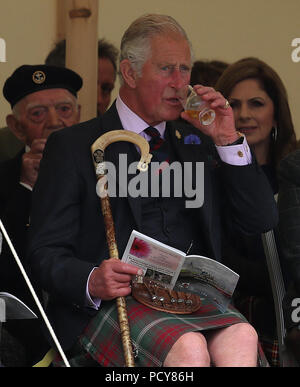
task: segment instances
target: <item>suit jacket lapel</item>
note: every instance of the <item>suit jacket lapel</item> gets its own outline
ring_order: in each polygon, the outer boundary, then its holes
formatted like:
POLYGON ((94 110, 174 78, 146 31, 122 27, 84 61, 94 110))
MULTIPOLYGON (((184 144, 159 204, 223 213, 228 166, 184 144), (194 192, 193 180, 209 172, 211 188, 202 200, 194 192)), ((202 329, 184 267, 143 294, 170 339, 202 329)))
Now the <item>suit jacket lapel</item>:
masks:
MULTIPOLYGON (((131 179, 139 173, 128 175, 128 169, 129 165, 138 161, 140 157, 135 145, 130 142, 122 141, 113 143, 108 146, 105 151, 105 161, 111 162, 116 168, 116 184, 123 195, 126 195, 139 231, 141 227, 141 202, 140 198, 132 198, 128 192, 128 185, 131 179)), ((123 130, 116 108, 114 103, 111 108, 103 117, 102 121, 103 123, 103 134, 108 131, 115 130, 123 130)))
MULTIPOLYGON (((204 240, 209 241, 207 248, 210 250, 209 254, 217 259, 221 256, 215 247, 220 245, 219 242, 214 239, 217 234, 216 229, 220 226, 214 223, 214 219, 218 219, 214 215, 215 209, 211 199, 213 197, 212 192, 214 188, 214 184, 212 181, 215 170, 215 149, 213 144, 209 138, 196 129, 186 125, 183 121, 178 120, 178 121, 167 123, 165 139, 168 140, 176 153, 177 159, 182 162, 204 162, 204 202, 202 206, 196 209, 199 214, 199 219, 202 226, 201 229, 204 235, 204 240)), ((193 187, 197 187, 195 179, 195 175, 193 172, 193 187)))
POLYGON ((207 162, 207 146, 209 142, 208 138, 199 131, 183 122, 179 120, 172 122, 168 122, 166 128, 165 138, 171 145, 176 154, 178 160, 182 162, 187 161, 193 162, 200 161, 207 162))

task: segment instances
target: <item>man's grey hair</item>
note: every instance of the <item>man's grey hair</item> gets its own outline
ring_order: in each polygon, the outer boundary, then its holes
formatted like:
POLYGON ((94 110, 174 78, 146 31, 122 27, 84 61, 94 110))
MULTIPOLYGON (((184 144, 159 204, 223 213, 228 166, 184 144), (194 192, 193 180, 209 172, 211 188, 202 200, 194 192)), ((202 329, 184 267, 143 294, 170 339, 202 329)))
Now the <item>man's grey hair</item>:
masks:
MULTIPOLYGON (((175 33, 182 35, 182 37, 186 39, 190 47, 191 53, 192 55, 192 46, 185 31, 175 19, 168 15, 152 14, 145 14, 134 21, 125 32, 121 41, 120 54, 120 62, 125 59, 129 60, 133 68, 140 77, 141 75, 141 71, 144 64, 149 58, 151 53, 151 38, 156 35, 160 34, 175 33)), ((123 81, 121 73, 120 75, 120 81, 123 81)))

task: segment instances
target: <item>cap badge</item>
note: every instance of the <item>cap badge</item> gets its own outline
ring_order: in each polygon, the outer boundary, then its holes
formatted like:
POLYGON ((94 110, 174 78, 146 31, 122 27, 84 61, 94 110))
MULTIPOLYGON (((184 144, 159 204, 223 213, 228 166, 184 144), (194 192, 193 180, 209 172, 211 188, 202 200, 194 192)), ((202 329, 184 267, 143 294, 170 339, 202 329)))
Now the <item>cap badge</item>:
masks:
POLYGON ((39 71, 35 71, 32 76, 33 82, 37 84, 41 84, 45 81, 46 77, 45 73, 43 71, 37 70, 39 71))

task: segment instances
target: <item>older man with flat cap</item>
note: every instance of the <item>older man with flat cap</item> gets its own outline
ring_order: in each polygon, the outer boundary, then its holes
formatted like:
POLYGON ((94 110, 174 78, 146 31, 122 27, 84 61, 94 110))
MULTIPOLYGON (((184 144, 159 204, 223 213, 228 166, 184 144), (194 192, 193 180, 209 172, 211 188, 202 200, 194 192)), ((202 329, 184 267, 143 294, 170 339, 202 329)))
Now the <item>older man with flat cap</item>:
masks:
MULTIPOLYGON (((31 201, 31 192, 36 181, 43 152, 48 136, 53 132, 78 123, 80 119, 80 107, 77 102, 77 93, 82 86, 82 79, 78 74, 66 68, 43 65, 23 65, 15 70, 13 74, 6 80, 3 89, 3 95, 10 104, 13 112, 6 117, 7 124, 10 129, 24 144, 23 149, 12 159, 0 163, 0 217, 9 235, 20 258, 26 267, 25 257, 26 253, 27 238, 31 201)), ((17 266, 7 244, 3 242, 2 253, 0 249, 0 290, 12 293, 19 298, 34 310, 36 309, 33 299, 17 266)), ((37 338, 38 333, 36 320, 22 321, 22 327, 19 322, 11 321, 5 324, 8 330, 22 342, 27 352, 27 357, 24 365, 30 365, 38 353, 39 345, 37 338)))

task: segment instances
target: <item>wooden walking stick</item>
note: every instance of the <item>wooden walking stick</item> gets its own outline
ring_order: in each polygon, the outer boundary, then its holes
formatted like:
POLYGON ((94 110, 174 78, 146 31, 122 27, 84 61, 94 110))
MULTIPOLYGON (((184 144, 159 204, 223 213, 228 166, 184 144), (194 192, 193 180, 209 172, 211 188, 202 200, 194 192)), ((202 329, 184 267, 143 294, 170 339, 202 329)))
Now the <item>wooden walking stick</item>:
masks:
MULTIPOLYGON (((141 136, 132 132, 123 130, 114 130, 106 133, 98 138, 93 144, 91 148, 97 179, 97 187, 101 188, 96 190, 100 197, 106 232, 106 237, 108 245, 110 258, 120 259, 116 242, 114 224, 112 216, 109 198, 107 191, 107 180, 106 178, 101 186, 101 179, 105 178, 107 172, 104 159, 104 151, 107 146, 114 142, 121 141, 128 141, 133 143, 140 148, 141 158, 136 168, 142 172, 147 171, 152 156, 149 152, 149 143, 141 136)), ((125 365, 128 367, 134 367, 134 359, 131 340, 130 337, 130 331, 126 306, 126 301, 124 297, 118 297, 116 301, 117 305, 118 316, 124 355, 125 359, 125 365)))

